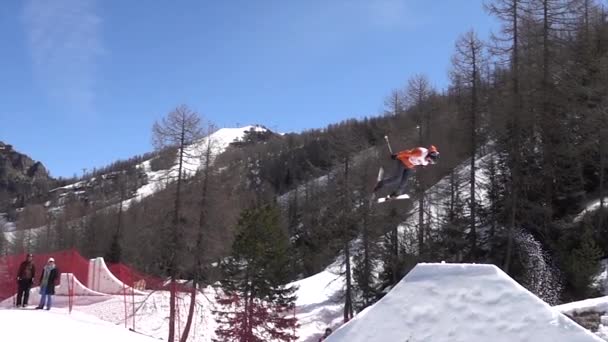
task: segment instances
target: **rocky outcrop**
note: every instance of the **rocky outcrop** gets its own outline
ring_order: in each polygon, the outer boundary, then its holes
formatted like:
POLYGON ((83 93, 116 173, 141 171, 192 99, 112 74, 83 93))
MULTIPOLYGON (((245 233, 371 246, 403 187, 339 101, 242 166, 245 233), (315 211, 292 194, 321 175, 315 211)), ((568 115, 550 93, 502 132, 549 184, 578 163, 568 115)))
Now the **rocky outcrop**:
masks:
POLYGON ((8 206, 18 206, 22 203, 38 197, 42 200, 48 190, 49 184, 52 180, 49 176, 48 172, 42 163, 34 160, 28 156, 13 149, 13 146, 0 141, 0 212, 8 206))

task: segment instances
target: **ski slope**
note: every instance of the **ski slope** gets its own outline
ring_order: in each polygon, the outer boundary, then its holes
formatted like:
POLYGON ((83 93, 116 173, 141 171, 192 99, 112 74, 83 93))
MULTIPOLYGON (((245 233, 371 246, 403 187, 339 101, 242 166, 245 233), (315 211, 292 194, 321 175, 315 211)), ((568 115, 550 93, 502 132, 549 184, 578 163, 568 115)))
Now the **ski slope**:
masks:
POLYGON ((525 342, 580 342, 603 341, 598 337, 584 329, 525 289, 499 269, 492 265, 460 264, 418 264, 393 290, 377 303, 361 312, 352 320, 333 333, 325 342, 378 342, 393 341, 424 342, 428 341, 439 342, 525 342))
POLYGON ((124 342, 150 342, 159 340, 136 333, 99 319, 93 316, 78 312, 69 313, 64 309, 57 309, 49 311, 43 310, 16 309, 14 310, 0 310, 0 321, 2 325, 0 336, 3 341, 30 341, 97 342, 119 341, 124 342))

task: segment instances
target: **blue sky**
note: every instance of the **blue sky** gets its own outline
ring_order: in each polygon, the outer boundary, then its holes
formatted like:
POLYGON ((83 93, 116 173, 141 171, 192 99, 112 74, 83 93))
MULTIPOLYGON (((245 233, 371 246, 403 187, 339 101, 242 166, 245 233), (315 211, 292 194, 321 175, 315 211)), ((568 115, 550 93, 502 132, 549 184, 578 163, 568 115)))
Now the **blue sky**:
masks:
POLYGON ((78 0, 3 0, 0 12, 0 39, 3 43, 0 90, 0 139, 45 164, 53 176, 68 176, 152 150, 151 129, 152 123, 180 104, 186 104, 220 127, 258 123, 282 132, 293 132, 320 127, 352 117, 375 116, 382 112, 384 100, 393 89, 403 87, 409 77, 417 73, 426 74, 436 88, 445 88, 455 40, 472 27, 484 38, 495 28, 495 21, 483 11, 482 0, 398 0, 218 1, 200 0, 166 1, 78 0))

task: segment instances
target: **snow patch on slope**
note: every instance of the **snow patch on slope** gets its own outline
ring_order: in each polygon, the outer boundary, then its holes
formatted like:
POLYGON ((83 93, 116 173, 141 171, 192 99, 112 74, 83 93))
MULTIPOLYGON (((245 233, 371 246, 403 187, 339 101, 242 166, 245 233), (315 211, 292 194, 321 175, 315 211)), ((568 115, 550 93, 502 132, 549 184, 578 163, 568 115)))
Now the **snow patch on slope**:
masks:
MULTIPOLYGON (((597 210, 600 209, 601 202, 599 198, 590 203, 575 217, 573 221, 576 222, 580 222, 585 216, 585 215, 589 213, 597 210)), ((604 205, 605 207, 608 203, 608 197, 603 198, 604 205)))
MULTIPOLYGON (((251 125, 238 128, 224 128, 220 129, 206 137, 188 146, 184 150, 184 156, 183 171, 186 177, 191 177, 200 169, 204 166, 206 162, 204 154, 208 146, 211 145, 211 154, 213 158, 225 151, 231 143, 241 140, 248 131, 263 132, 268 131, 265 127, 257 125, 251 125)), ((144 161, 137 166, 147 175, 148 183, 137 189, 136 196, 132 199, 126 201, 122 204, 127 208, 134 201, 138 201, 151 195, 165 188, 167 184, 177 179, 178 172, 177 155, 176 161, 171 168, 164 170, 151 171, 151 160, 144 161)))
POLYGON ((345 285, 345 278, 340 275, 340 268, 336 262, 324 271, 307 278, 288 284, 288 286, 297 285, 299 288, 296 293, 297 297, 296 304, 296 316, 298 320, 299 327, 297 331, 298 341, 303 342, 316 342, 324 330, 328 327, 334 327, 339 326, 342 322, 343 302, 341 295, 345 285))

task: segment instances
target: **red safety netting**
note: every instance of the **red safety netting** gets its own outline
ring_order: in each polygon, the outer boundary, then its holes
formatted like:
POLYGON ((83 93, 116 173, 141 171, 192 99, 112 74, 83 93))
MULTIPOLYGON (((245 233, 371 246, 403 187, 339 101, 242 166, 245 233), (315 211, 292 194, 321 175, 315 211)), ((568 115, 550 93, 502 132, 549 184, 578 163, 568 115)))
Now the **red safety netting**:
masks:
MULTIPOLYGON (((171 291, 169 278, 162 278, 145 274, 137 271, 125 264, 121 263, 116 263, 114 264, 108 264, 108 267, 113 274, 124 283, 130 287, 132 287, 137 290, 154 290, 158 291, 162 290, 171 291)), ((192 287, 187 284, 177 283, 174 289, 179 292, 190 292, 192 287)))
MULTIPOLYGON (((47 263, 49 258, 53 257, 55 260, 55 264, 60 273, 71 273, 86 286, 89 268, 89 260, 84 258, 75 250, 73 249, 64 251, 42 254, 33 254, 33 260, 35 267, 35 278, 33 286, 38 286, 43 268, 47 263)), ((27 253, 11 255, 0 256, 0 301, 3 301, 15 295, 18 291, 17 278, 17 274, 21 263, 26 260, 27 253)), ((73 296, 73 284, 62 284, 68 288, 67 293, 73 296)))
MULTIPOLYGON (((103 298, 107 300, 107 296, 121 296, 122 302, 119 309, 115 306, 109 305, 117 313, 124 316, 125 327, 136 331, 136 316, 138 308, 148 297, 153 291, 183 292, 176 298, 178 307, 185 307, 184 299, 191 295, 193 289, 190 283, 179 280, 173 284, 166 278, 148 275, 140 272, 123 263, 111 264, 106 264, 102 258, 88 259, 81 256, 75 249, 33 255, 33 260, 36 270, 34 286, 38 286, 43 269, 49 258, 53 257, 60 274, 61 281, 55 293, 69 306, 70 313, 74 304, 86 305, 98 302, 96 298, 103 298)), ((15 303, 15 296, 18 290, 17 275, 20 264, 26 260, 27 253, 12 255, 0 256, 0 301, 5 306, 15 303)), ((179 335, 182 328, 184 309, 176 311, 176 327, 179 335)))

